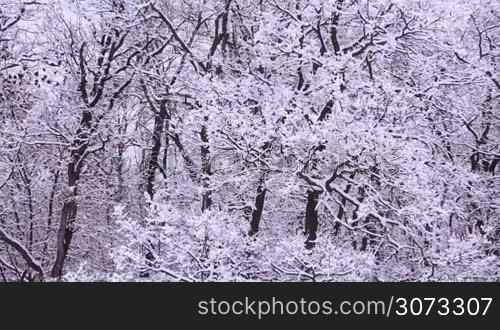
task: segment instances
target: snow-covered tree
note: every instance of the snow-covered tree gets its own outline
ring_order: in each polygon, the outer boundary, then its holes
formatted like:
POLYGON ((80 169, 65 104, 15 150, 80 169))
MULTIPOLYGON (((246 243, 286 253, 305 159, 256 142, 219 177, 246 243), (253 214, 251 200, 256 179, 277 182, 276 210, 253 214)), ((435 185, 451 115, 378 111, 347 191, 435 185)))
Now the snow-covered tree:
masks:
POLYGON ((500 8, 496 1, 333 0, 329 1, 242 0, 192 1, 81 0, 25 3, 6 1, 0 5, 0 271, 3 281, 44 279, 136 281, 355 281, 498 280, 500 246, 498 164, 500 158, 498 109, 500 93, 499 72, 500 8))

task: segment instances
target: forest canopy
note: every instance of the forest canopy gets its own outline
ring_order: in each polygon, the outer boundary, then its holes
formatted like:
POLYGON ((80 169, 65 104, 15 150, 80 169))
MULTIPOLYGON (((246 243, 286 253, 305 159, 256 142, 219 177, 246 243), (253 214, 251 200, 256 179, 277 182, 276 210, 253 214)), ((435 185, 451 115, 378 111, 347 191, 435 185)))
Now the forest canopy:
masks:
POLYGON ((500 151, 500 2, 493 0, 213 0, 42 0, 34 1, 0 0, 0 281, 474 281, 499 281, 500 275, 499 169, 500 151))

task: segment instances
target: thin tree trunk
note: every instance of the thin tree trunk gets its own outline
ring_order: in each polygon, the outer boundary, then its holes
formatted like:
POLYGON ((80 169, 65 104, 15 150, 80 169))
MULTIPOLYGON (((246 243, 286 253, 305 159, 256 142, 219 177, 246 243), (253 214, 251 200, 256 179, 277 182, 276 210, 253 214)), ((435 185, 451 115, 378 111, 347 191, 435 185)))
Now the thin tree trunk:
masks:
POLYGON ((48 242, 52 225, 53 213, 54 200, 56 192, 58 180, 59 178, 59 170, 57 170, 54 175, 51 191, 49 199, 48 210, 47 223, 47 227, 44 245, 43 247, 42 258, 41 264, 43 265, 45 260, 48 247, 48 242))
POLYGON ((167 179, 167 175, 168 159, 168 149, 170 141, 168 131, 169 131, 170 123, 169 119, 167 117, 167 119, 165 122, 165 126, 164 131, 166 132, 165 137, 165 144, 163 149, 164 149, 162 164, 163 166, 163 171, 162 173, 165 180, 167 179))
MULTIPOLYGON (((342 197, 337 216, 337 220, 341 221, 346 213, 345 209, 347 201, 346 197, 342 197)), ((337 236, 340 228, 340 224, 341 223, 337 222, 334 225, 334 235, 337 236)), ((349 184, 345 187, 344 193, 348 194, 350 190, 352 186, 353 185, 349 184)), ((355 174, 357 172, 353 172, 350 176, 351 181, 353 178, 354 180, 355 174)))
MULTIPOLYGON (((212 175, 210 158, 209 141, 206 125, 203 125, 200 132, 201 141, 202 143, 201 147, 202 169, 202 182, 203 186, 202 203, 202 211, 209 210, 212 204, 210 185, 210 176, 212 175)), ((207 121, 209 117, 204 117, 205 121, 207 121)))
POLYGON ((146 170, 146 190, 152 201, 154 196, 155 191, 154 183, 157 169, 161 170, 159 163, 159 157, 162 145, 162 139, 164 124, 167 115, 166 110, 165 102, 161 103, 158 113, 155 114, 155 121, 153 135, 153 146, 151 152, 150 158, 146 170))
MULTIPOLYGON (((260 223, 262 216, 267 189, 265 187, 268 170, 266 167, 265 169, 261 170, 261 174, 258 185, 257 192, 255 199, 255 204, 251 214, 250 226, 249 235, 252 236, 258 232, 260 223)), ((265 152, 272 146, 272 142, 265 142, 262 148, 263 152, 265 152)), ((265 154, 262 155, 265 157, 265 154)))
POLYGON ((250 224, 250 228, 249 235, 251 236, 255 235, 259 231, 259 227, 263 211, 265 198, 267 190, 264 186, 265 174, 263 174, 260 181, 257 191, 257 194, 255 200, 255 206, 252 211, 250 224))
POLYGON ((307 235, 306 246, 307 249, 312 249, 315 245, 315 241, 317 237, 318 219, 318 214, 317 209, 318 201, 320 193, 319 191, 308 191, 307 200, 305 220, 304 227, 305 231, 305 235, 307 235))
MULTIPOLYGON (((151 201, 153 201, 155 192, 155 183, 156 171, 158 170, 166 177, 164 170, 161 167, 159 161, 162 144, 162 137, 165 127, 165 132, 168 138, 168 126, 165 126, 165 121, 168 116, 165 99, 160 104, 159 109, 151 103, 151 107, 155 113, 155 120, 152 139, 153 140, 153 144, 148 164, 147 163, 145 172, 146 178, 146 191, 149 196, 151 201)), ((154 264, 155 258, 153 252, 156 246, 150 240, 142 246, 145 250, 146 268, 140 273, 140 277, 145 278, 150 276, 148 268, 154 264)), ((144 86, 145 93, 147 93, 147 91, 144 86)))

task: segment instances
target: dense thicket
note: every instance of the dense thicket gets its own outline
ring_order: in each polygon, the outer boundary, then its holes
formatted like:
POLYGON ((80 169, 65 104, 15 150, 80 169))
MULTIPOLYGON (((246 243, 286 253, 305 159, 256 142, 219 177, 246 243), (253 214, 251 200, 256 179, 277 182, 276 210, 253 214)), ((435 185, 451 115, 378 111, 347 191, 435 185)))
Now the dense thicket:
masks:
POLYGON ((4 281, 82 280, 157 281, 497 281, 500 277, 499 174, 500 142, 500 4, 493 0, 414 1, 410 0, 216 0, 110 0, 34 1, 0 0, 0 279, 4 281))

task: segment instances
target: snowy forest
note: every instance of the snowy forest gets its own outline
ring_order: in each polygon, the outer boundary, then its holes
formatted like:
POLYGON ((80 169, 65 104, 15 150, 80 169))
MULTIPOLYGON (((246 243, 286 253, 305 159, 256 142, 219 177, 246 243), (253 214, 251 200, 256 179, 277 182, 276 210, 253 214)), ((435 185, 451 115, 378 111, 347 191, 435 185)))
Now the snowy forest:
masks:
POLYGON ((500 281, 500 111, 500 2, 493 0, 0 0, 0 282, 104 281, 270 282, 478 281, 500 281))

